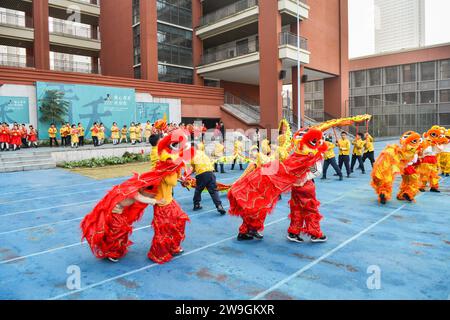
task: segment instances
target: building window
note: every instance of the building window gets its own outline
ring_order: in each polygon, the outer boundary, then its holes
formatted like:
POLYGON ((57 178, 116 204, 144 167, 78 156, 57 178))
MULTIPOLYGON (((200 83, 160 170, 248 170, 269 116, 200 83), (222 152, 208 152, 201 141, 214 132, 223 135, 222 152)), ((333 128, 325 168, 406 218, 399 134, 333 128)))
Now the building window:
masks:
POLYGON ((313 93, 314 91, 314 82, 307 82, 304 84, 305 92, 306 93, 313 93))
POLYGON ((394 67, 389 67, 385 68, 385 83, 388 84, 395 84, 399 83, 398 74, 398 67, 396 66, 394 67))
POLYGON ((402 117, 402 126, 409 129, 409 128, 417 126, 416 125, 416 115, 414 114, 404 114, 402 117))
POLYGON ((402 68, 402 78, 404 83, 413 82, 417 81, 416 80, 416 66, 415 64, 412 64, 408 65, 403 65, 402 68))
POLYGON ((421 81, 427 81, 434 80, 436 79, 435 74, 435 63, 434 61, 432 62, 421 63, 420 67, 421 73, 421 81))
POLYGON ((435 91, 423 91, 421 92, 420 93, 420 103, 423 104, 428 104, 435 103, 435 91))
POLYGON ((182 68, 170 66, 159 64, 158 67, 158 75, 159 81, 170 82, 180 83, 187 84, 193 84, 193 69, 182 68))
POLYGON ((440 79, 443 80, 450 79, 450 60, 445 60, 440 62, 440 79))
POLYGON ((204 79, 204 86, 212 87, 216 87, 219 88, 220 86, 220 81, 218 80, 208 79, 204 79))
POLYGON ((416 93, 414 92, 406 92, 402 93, 402 104, 407 105, 415 105, 416 103, 416 93))
POLYGON ((357 97, 353 97, 353 103, 355 108, 361 108, 366 107, 366 97, 364 96, 355 96, 357 97))
POLYGON ((364 87, 366 86, 365 75, 365 71, 358 71, 353 73, 353 87, 355 88, 364 87))
POLYGON ((385 105, 395 105, 399 104, 399 95, 397 94, 385 94, 385 105))
POLYGON ((450 102, 450 89, 445 89, 447 90, 440 90, 440 102, 442 103, 446 103, 450 102))
POLYGON ((158 20, 185 27, 192 28, 192 4, 191 0, 158 0, 157 3, 158 20))
POLYGON ((134 78, 139 79, 141 79, 141 68, 142 67, 138 66, 134 68, 134 78))
POLYGON ((132 21, 133 25, 139 22, 140 22, 140 0, 133 0, 132 3, 133 23, 132 21))
POLYGON ((368 96, 368 103, 369 107, 380 107, 382 106, 382 102, 381 95, 372 95, 368 96))
POLYGON ((192 50, 192 32, 182 29, 162 24, 158 24, 158 32, 157 36, 158 42, 158 60, 159 62, 191 67, 193 65, 192 50))
POLYGON ((377 86, 381 85, 381 69, 373 69, 369 70, 369 86, 377 86))
POLYGON ((314 81, 314 86, 315 92, 323 92, 323 88, 324 84, 323 80, 318 80, 320 81, 314 81))

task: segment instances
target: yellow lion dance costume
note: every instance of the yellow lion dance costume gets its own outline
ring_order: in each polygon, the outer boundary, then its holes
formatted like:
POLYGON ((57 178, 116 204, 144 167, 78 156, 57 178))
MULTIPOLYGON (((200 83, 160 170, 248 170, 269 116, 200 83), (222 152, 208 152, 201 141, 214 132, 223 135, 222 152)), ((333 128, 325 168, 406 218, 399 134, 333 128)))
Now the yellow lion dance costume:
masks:
POLYGON ((420 147, 419 158, 420 162, 416 169, 420 175, 420 191, 424 193, 428 183, 430 186, 430 192, 435 192, 439 193, 439 163, 438 158, 443 149, 443 146, 449 142, 445 137, 445 129, 438 126, 434 126, 423 135, 423 140, 420 147))
POLYGON ((447 177, 450 176, 450 129, 447 129, 445 133, 445 138, 446 138, 448 142, 444 145, 442 151, 439 156, 440 164, 441 171, 443 175, 447 177))
POLYGON ((418 149, 422 140, 420 134, 412 131, 408 131, 401 136, 400 145, 388 145, 380 154, 374 164, 372 175, 372 180, 371 184, 378 196, 380 204, 384 204, 391 199, 394 180, 396 175, 402 174, 402 181, 397 198, 400 200, 414 201, 414 197, 418 192, 418 175, 414 169, 413 165, 417 159, 417 155, 418 149))
POLYGON ((277 154, 279 159, 282 161, 286 159, 289 155, 291 150, 291 144, 292 134, 291 129, 289 123, 286 119, 282 119, 279 124, 278 133, 279 133, 278 138, 277 154))

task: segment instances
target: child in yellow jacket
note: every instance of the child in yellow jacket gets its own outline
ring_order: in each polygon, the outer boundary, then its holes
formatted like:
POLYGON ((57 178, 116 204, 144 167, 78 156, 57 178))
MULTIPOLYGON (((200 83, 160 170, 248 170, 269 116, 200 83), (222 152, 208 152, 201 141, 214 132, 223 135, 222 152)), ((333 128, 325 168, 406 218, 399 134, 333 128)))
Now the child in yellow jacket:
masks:
POLYGON ((353 173, 353 170, 356 163, 357 160, 359 164, 359 169, 361 169, 363 175, 364 173, 365 175, 365 170, 363 161, 362 160, 362 156, 364 151, 365 143, 364 136, 362 133, 358 133, 360 134, 357 134, 353 142, 352 143, 354 147, 353 148, 353 152, 351 162, 351 173, 353 173))

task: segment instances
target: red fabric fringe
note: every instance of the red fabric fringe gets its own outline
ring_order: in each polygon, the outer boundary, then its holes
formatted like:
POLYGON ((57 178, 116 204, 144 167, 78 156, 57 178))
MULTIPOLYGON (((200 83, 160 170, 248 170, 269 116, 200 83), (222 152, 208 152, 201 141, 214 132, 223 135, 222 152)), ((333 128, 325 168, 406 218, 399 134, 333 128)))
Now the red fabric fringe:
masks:
POLYGON ((146 188, 148 193, 156 193, 157 187, 165 176, 180 171, 184 163, 174 163, 170 161, 159 162, 154 170, 140 175, 135 174, 133 177, 119 185, 113 187, 86 217, 81 221, 82 238, 87 240, 93 253, 96 257, 101 259, 108 258, 122 258, 127 252, 129 247, 132 243, 128 239, 132 232, 132 225, 141 218, 148 205, 136 201, 132 206, 125 207, 122 214, 114 214, 112 211, 118 203, 128 198, 133 198, 140 189, 146 188))

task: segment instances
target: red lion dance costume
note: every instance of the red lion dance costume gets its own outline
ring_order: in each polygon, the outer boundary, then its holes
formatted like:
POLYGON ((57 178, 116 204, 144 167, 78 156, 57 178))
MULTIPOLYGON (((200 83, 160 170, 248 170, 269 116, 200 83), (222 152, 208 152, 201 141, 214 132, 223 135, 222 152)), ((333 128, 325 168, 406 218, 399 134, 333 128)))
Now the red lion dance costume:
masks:
POLYGON ((438 154, 443 151, 443 146, 448 142, 445 136, 445 130, 438 126, 434 126, 423 135, 423 141, 420 148, 420 162, 416 169, 420 175, 420 191, 425 192, 426 185, 429 183, 431 192, 439 192, 439 173, 438 154))
POLYGON ((378 196, 380 204, 385 204, 392 198, 392 189, 396 174, 402 174, 402 181, 397 198, 400 200, 414 201, 414 197, 418 192, 418 174, 415 169, 414 166, 417 161, 417 155, 418 149, 422 140, 419 134, 412 131, 405 132, 400 140, 400 145, 389 145, 381 152, 374 164, 372 174, 372 180, 371 184, 378 196))
MULTIPOLYGON (((319 211, 320 202, 316 199, 316 189, 313 179, 322 174, 322 156, 310 169, 310 170, 303 179, 298 179, 292 187, 290 205, 290 216, 291 222, 288 231, 288 240, 295 242, 304 242, 300 236, 301 232, 311 237, 311 241, 316 242, 323 242, 328 240, 321 230, 320 223, 323 217, 319 211)), ((310 139, 307 136, 308 132, 299 132, 294 137, 294 142, 298 147, 295 152, 301 155, 315 155, 319 153, 321 155, 328 149, 325 143, 317 149, 315 143, 312 147, 310 139)))
POLYGON ((182 253, 180 245, 185 237, 185 224, 189 219, 172 197, 172 189, 177 183, 185 164, 193 154, 185 130, 178 129, 172 132, 160 141, 158 145, 158 153, 160 158, 155 167, 152 171, 139 175, 135 174, 132 178, 114 187, 106 195, 84 219, 81 224, 83 236, 89 244, 94 255, 102 260, 106 258, 114 262, 126 255, 128 248, 132 243, 129 238, 133 230, 132 225, 140 219, 149 204, 154 205, 154 215, 152 225, 154 229, 154 236, 148 256, 153 261, 161 264, 170 261, 174 255, 182 253))
POLYGON ((322 139, 322 131, 311 128, 295 135, 301 139, 298 144, 298 148, 283 161, 275 160, 261 166, 252 171, 234 183, 228 193, 228 198, 230 202, 230 207, 229 211, 231 215, 240 216, 243 221, 239 229, 238 240, 251 240, 255 238, 262 239, 263 237, 259 232, 263 230, 266 217, 274 208, 281 194, 290 190, 295 183, 308 180, 308 174, 315 165, 322 160, 323 153, 326 149, 322 139), (301 152, 307 149, 313 151, 309 153, 301 152))

